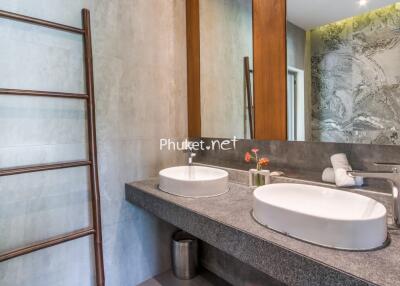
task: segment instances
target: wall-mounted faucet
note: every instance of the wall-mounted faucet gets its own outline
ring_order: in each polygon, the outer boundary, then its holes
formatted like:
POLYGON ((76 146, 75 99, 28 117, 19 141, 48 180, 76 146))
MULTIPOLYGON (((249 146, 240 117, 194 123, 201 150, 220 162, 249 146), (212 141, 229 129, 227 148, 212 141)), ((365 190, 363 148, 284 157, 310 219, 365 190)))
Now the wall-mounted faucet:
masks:
POLYGON ((191 166, 193 165, 193 159, 196 155, 197 154, 191 151, 189 151, 188 154, 188 165, 191 166))
POLYGON ((396 226, 400 227, 400 198, 399 194, 400 186, 400 173, 398 168, 400 168, 400 164, 392 163, 375 163, 375 165, 380 166, 387 166, 392 167, 392 171, 380 171, 374 172, 368 171, 364 172, 362 171, 348 171, 348 175, 355 177, 374 178, 379 179, 383 179, 388 180, 392 187, 393 205, 393 216, 394 222, 396 226))
POLYGON ((191 150, 193 149, 189 146, 191 146, 191 142, 188 142, 188 144, 187 148, 183 150, 183 152, 188 154, 188 165, 191 166, 193 165, 193 159, 196 155, 196 153, 191 150))

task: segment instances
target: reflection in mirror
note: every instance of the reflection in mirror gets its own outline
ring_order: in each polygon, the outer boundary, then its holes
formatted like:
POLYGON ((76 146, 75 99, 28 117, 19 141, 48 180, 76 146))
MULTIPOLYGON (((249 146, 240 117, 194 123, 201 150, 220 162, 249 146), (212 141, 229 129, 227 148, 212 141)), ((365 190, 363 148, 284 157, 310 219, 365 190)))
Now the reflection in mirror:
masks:
POLYGON ((287 105, 288 113, 288 140, 300 140, 330 142, 388 144, 400 144, 399 132, 400 125, 400 3, 388 0, 367 0, 361 1, 351 0, 287 0, 288 21, 287 26, 287 51, 288 73, 287 105))
POLYGON ((248 101, 252 102, 251 95, 247 93, 252 90, 252 77, 251 72, 253 60, 252 51, 252 0, 199 0, 200 9, 200 80, 201 108, 201 136, 206 137, 220 137, 231 138, 235 136, 239 138, 250 138, 251 128, 249 113, 252 114, 248 101), (248 58, 248 69, 245 68, 245 58, 248 58), (250 80, 246 86, 246 78, 250 80))

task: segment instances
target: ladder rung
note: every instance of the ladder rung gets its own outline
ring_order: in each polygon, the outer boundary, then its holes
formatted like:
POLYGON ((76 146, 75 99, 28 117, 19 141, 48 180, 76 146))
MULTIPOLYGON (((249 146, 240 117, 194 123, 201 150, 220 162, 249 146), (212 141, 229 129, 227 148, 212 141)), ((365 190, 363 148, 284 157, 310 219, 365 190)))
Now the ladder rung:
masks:
POLYGON ((30 245, 25 247, 17 248, 17 249, 0 254, 0 262, 33 252, 53 246, 66 242, 80 238, 86 236, 91 235, 95 233, 95 231, 92 227, 88 227, 62 235, 58 236, 36 243, 30 245))
POLYGON ((14 89, 10 89, 0 88, 0 95, 13 95, 28 96, 32 96, 53 97, 67 98, 82 99, 87 99, 89 95, 85 94, 73 93, 56 92, 44 91, 28 90, 14 89))
POLYGON ((18 21, 23 22, 34 24, 47 27, 47 28, 51 28, 60 30, 70 32, 81 34, 84 34, 84 30, 82 29, 57 23, 44 20, 31 17, 14 13, 1 10, 0 11, 0 17, 18 21))
POLYGON ((73 161, 69 162, 64 162, 45 164, 33 165, 17 167, 0 169, 0 177, 3 176, 17 175, 20 174, 36 172, 53 170, 60 169, 78 167, 91 165, 91 161, 73 161))

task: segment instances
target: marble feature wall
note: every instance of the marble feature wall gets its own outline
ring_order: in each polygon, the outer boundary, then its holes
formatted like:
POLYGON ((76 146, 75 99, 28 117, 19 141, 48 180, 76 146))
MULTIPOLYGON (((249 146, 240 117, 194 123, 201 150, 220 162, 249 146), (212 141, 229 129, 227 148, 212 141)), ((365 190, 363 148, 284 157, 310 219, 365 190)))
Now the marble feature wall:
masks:
POLYGON ((245 138, 249 131, 245 124, 245 115, 244 66, 243 57, 248 56, 252 66, 252 0, 201 0, 200 5, 200 55, 201 63, 200 74, 201 114, 202 136, 211 137, 231 137, 245 138))
POLYGON ((363 143, 386 144, 400 144, 400 70, 398 66, 400 59, 400 4, 396 4, 348 19, 311 30, 312 80, 312 141, 363 143))
MULTIPOLYGON (((135 285, 170 268, 169 241, 174 228, 126 202, 124 196, 124 183, 156 175, 160 168, 180 163, 184 159, 173 152, 159 152, 159 137, 186 138, 186 41, 184 0, 76 0, 22 0, 17 1, 0 1, 0 9, 28 15, 79 27, 81 23, 81 7, 90 8, 92 17, 97 133, 106 283, 110 286, 135 285)), ((0 178, 0 252, 84 226, 90 222, 90 207, 87 189, 87 175, 85 167, 0 178)), ((73 100, 0 96, 0 168, 18 165, 83 159, 87 157, 85 109, 82 101, 73 100)), ((0 68, 1 87, 77 92, 84 92, 82 45, 80 36, 0 19, 0 68)), ((0 286, 48 285, 63 286, 94 285, 91 239, 85 238, 0 263, 0 286)))

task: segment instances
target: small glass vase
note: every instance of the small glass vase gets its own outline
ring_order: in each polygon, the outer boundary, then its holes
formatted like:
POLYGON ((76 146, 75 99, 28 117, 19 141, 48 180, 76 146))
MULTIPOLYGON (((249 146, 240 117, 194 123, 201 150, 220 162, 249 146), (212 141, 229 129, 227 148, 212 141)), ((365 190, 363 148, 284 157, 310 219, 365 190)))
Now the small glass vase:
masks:
POLYGON ((270 184, 270 171, 268 170, 264 170, 250 169, 249 172, 249 186, 252 187, 257 187, 265 185, 270 184))

